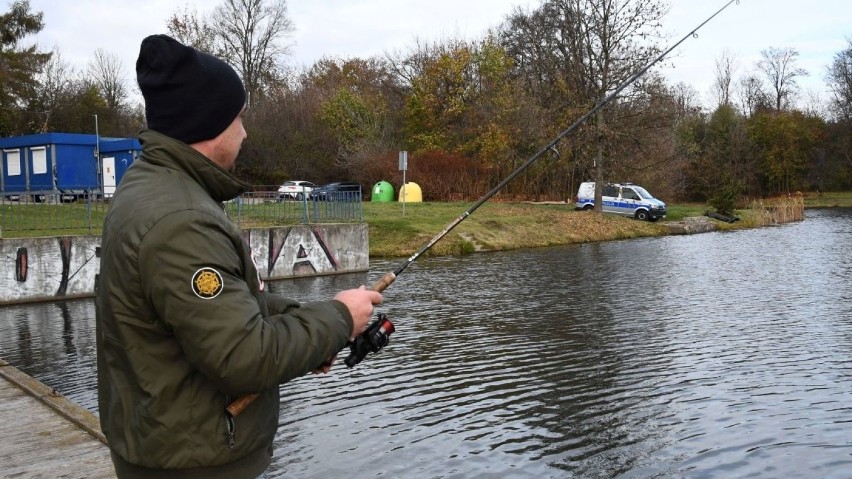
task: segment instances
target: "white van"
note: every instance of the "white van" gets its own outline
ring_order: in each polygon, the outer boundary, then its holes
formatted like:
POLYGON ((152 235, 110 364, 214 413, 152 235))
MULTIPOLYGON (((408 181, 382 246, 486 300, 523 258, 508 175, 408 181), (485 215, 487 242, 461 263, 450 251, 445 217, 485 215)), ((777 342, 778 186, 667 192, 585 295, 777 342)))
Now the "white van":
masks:
MULTIPOLYGON (((661 218, 665 218, 667 212, 665 203, 655 198, 645 189, 640 186, 629 183, 611 183, 603 185, 602 196, 602 211, 619 214, 632 217, 641 220, 655 221, 661 218)), ((579 188, 576 200, 576 209, 589 210, 594 207, 595 182, 582 182, 579 188)))

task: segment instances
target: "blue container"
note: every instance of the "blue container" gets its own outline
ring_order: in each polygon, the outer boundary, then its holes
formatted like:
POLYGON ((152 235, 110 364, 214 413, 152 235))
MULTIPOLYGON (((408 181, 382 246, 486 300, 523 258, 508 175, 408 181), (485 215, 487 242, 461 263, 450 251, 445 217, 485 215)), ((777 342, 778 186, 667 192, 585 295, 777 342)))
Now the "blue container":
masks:
POLYGON ((31 194, 37 202, 48 194, 59 194, 64 198, 75 198, 87 194, 103 195, 105 176, 108 186, 114 188, 126 169, 138 155, 141 147, 136 139, 100 138, 93 134, 46 133, 14 137, 0 138, 0 190, 5 195, 31 194), (114 158, 114 165, 109 162, 110 173, 106 174, 102 158, 114 158), (101 155, 96 154, 100 149, 101 155))

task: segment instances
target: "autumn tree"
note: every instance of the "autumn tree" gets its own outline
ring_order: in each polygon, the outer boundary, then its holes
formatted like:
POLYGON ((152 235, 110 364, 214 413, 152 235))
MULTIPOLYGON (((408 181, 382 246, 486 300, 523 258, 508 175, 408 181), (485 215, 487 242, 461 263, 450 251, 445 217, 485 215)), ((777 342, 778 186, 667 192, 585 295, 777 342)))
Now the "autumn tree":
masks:
POLYGON ((386 174, 379 166, 375 159, 393 154, 399 149, 400 141, 398 134, 402 102, 396 78, 389 69, 386 61, 376 57, 368 59, 332 60, 324 59, 316 63, 306 79, 312 82, 324 92, 320 108, 322 121, 332 134, 328 141, 334 143, 337 164, 349 172, 349 177, 364 184, 379 180, 386 174))
MULTIPOLYGON (((666 12, 666 3, 656 0, 547 0, 538 9, 528 13, 517 9, 507 21, 503 37, 509 52, 527 79, 526 83, 539 92, 558 116, 554 115, 553 120, 563 124, 578 117, 604 98, 659 54, 660 49, 653 40, 659 37, 660 20, 666 12)), ((578 149, 580 157, 591 157, 596 181, 596 209, 600 212, 600 195, 605 173, 605 162, 612 159, 606 149, 618 140, 611 135, 617 129, 618 117, 607 120, 605 114, 614 113, 613 108, 599 110, 590 127, 587 146, 578 149)), ((613 103, 629 103, 635 98, 644 96, 641 84, 625 89, 613 103)))
POLYGON ((798 111, 783 112, 762 112, 749 119, 749 136, 755 145, 759 171, 763 179, 763 194, 787 194, 807 188, 805 177, 813 158, 815 147, 823 141, 823 123, 821 119, 809 117, 798 111))
POLYGON ((707 119, 691 125, 691 139, 696 148, 686 169, 689 180, 690 199, 706 201, 720 213, 728 215, 733 213, 735 202, 739 196, 747 192, 754 170, 751 165, 750 144, 745 120, 731 104, 721 104, 707 119))
POLYGON ((27 36, 36 34, 43 29, 43 13, 31 13, 29 0, 21 0, 12 2, 9 12, 0 15, 0 136, 25 133, 28 129, 27 125, 21 123, 21 114, 26 108, 28 103, 34 99, 38 87, 37 76, 50 57, 50 53, 39 52, 36 45, 24 46, 20 44, 27 36))
MULTIPOLYGON (((454 40, 430 46, 424 46, 412 56, 419 61, 420 71, 413 77, 405 108, 405 134, 407 149, 420 153, 432 152, 428 157, 439 162, 436 152, 444 152, 453 157, 461 157, 475 160, 490 172, 494 184, 502 178, 505 168, 511 165, 522 139, 517 116, 525 98, 512 77, 512 61, 493 37, 487 37, 479 42, 454 40)), ((447 176, 444 180, 452 184, 453 178, 447 176)))

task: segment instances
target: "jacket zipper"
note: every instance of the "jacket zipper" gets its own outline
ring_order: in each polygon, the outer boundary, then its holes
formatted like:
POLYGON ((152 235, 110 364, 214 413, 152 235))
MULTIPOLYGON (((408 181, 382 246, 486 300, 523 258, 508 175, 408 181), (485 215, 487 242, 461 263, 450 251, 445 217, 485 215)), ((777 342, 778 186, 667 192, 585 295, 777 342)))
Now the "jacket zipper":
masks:
MULTIPOLYGON (((226 423, 227 431, 227 444, 230 449, 233 449, 235 446, 235 419, 226 409, 225 414, 226 423)), ((225 398, 227 399, 226 404, 230 403, 230 398, 225 398)))

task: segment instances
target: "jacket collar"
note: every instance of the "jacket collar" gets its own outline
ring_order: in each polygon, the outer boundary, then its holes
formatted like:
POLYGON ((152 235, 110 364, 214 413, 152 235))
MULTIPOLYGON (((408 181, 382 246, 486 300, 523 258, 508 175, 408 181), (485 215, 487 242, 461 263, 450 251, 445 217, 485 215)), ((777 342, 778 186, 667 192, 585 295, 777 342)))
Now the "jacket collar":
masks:
POLYGON ((202 154, 185 143, 152 130, 143 130, 139 135, 139 141, 144 146, 140 160, 156 165, 178 170, 185 174, 201 185, 217 203, 233 199, 250 189, 250 184, 244 182, 212 161, 202 154))

